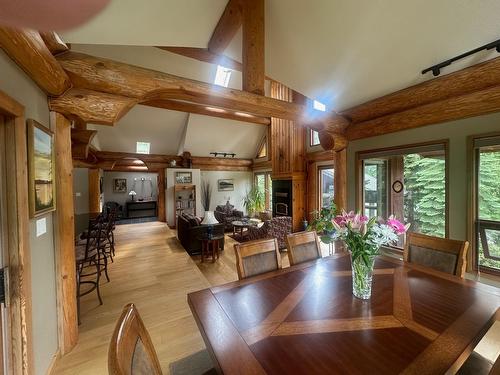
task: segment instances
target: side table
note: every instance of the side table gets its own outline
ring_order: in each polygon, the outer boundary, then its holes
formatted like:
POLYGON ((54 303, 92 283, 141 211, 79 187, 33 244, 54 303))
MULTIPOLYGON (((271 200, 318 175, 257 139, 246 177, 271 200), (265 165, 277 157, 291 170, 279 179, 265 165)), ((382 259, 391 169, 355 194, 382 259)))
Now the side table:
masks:
POLYGON ((211 252, 212 262, 215 262, 219 258, 220 242, 224 237, 220 235, 210 236, 212 237, 204 236, 200 237, 201 245, 202 243, 201 250, 201 262, 205 262, 204 261, 206 254, 208 258, 211 252))

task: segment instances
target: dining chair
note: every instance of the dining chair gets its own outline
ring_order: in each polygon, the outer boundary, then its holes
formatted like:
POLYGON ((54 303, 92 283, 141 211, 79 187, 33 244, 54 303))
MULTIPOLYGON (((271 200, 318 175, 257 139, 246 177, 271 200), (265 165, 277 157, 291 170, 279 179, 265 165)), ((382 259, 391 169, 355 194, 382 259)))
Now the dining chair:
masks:
POLYGON ((320 243, 316 231, 306 231, 290 234, 287 237, 287 253, 289 260, 291 266, 312 260, 321 258, 322 256, 320 243))
POLYGON ((234 245, 236 257, 236 261, 238 276, 239 280, 264 273, 280 269, 282 268, 281 259, 277 240, 273 237, 272 239, 258 240, 246 242, 234 245))
POLYGON ((407 236, 403 257, 405 262, 414 263, 463 278, 466 267, 466 257, 469 244, 467 241, 461 241, 435 237, 417 233, 409 232, 407 236))
POLYGON ((162 373, 160 364, 150 337, 146 329, 137 309, 134 304, 128 304, 124 308, 120 317, 115 327, 111 340, 108 353, 108 375, 161 375, 162 373))

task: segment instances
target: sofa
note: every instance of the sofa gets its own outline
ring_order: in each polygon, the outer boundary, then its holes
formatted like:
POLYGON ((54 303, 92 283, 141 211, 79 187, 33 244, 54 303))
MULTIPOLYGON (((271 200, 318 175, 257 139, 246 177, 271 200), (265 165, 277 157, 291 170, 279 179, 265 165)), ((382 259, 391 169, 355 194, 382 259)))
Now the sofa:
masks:
POLYGON ((282 216, 280 217, 275 217, 270 220, 265 221, 263 225, 259 227, 250 226, 248 229, 248 236, 249 240, 256 240, 261 239, 276 238, 278 242, 279 250, 287 248, 286 236, 292 232, 292 218, 288 216, 282 216))
POLYGON ((232 230, 233 228, 231 222, 241 220, 244 216, 243 212, 238 210, 234 210, 234 205, 230 205, 229 201, 224 205, 218 205, 214 213, 215 218, 220 222, 218 223, 223 223, 225 227, 225 230, 232 230))
MULTIPOLYGON (((188 254, 193 255, 200 254, 202 245, 200 238, 207 233, 208 226, 200 224, 202 220, 192 215, 183 213, 177 217, 177 237, 188 254)), ((218 224, 213 226, 213 235, 224 235, 224 224, 218 224)), ((224 237, 220 242, 221 250, 224 250, 224 237)))

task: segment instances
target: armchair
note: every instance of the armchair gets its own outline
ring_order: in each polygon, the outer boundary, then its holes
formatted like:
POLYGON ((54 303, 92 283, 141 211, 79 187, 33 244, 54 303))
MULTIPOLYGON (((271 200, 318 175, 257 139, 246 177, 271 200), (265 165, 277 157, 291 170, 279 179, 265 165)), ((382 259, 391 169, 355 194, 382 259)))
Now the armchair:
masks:
POLYGON ((234 209, 234 205, 229 204, 229 200, 225 205, 221 205, 217 206, 214 212, 214 216, 219 222, 224 224, 226 230, 232 230, 232 222, 237 220, 241 220, 244 216, 242 211, 236 210, 234 209))
POLYGON ((248 227, 248 236, 249 240, 253 240, 271 238, 276 238, 278 242, 279 249, 283 249, 287 247, 286 239, 287 235, 292 232, 292 218, 288 216, 283 216, 279 217, 275 217, 270 220, 265 221, 263 225, 260 228, 252 226, 248 227))

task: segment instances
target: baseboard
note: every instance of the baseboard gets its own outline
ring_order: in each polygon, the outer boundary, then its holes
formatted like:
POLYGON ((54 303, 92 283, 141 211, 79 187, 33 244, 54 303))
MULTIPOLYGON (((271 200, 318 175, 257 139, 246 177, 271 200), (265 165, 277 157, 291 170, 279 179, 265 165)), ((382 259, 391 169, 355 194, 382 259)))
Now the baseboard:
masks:
POLYGON ((50 363, 47 369, 46 375, 52 375, 54 371, 56 363, 60 358, 60 350, 58 349, 55 354, 54 354, 50 363))

